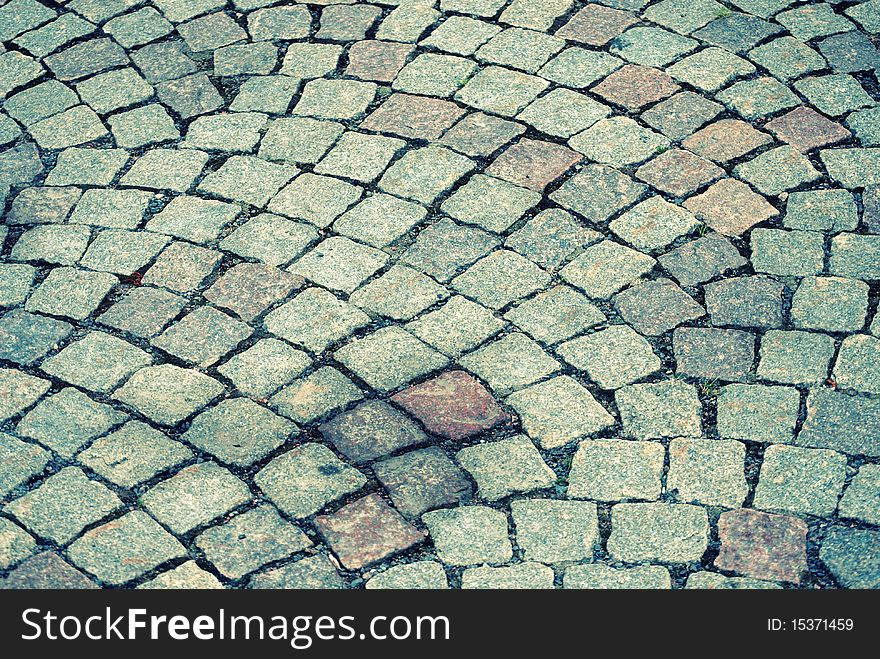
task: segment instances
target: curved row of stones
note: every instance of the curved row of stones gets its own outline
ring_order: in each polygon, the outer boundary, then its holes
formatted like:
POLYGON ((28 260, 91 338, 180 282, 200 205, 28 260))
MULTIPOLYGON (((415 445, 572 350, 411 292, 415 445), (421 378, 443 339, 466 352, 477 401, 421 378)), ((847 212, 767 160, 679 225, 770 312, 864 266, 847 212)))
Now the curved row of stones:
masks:
POLYGON ((880 574, 880 321, 876 319, 880 259, 880 116, 877 74, 880 1, 809 3, 786 0, 407 0, 281 2, 270 0, 11 0, 0 6, 0 193, 5 199, 0 270, 0 577, 6 587, 878 587, 880 574))

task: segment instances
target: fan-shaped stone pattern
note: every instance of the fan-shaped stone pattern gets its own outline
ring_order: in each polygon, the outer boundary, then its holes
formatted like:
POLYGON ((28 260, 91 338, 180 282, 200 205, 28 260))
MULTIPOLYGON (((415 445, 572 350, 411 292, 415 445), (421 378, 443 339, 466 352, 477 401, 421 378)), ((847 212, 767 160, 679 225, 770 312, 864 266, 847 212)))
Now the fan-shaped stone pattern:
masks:
POLYGON ((183 1, 121 2, 14 0, 0 6, 0 510, 0 585, 15 587, 522 587, 874 587, 880 578, 876 548, 880 400, 880 332, 876 296, 880 275, 880 102, 877 2, 658 0, 183 1))

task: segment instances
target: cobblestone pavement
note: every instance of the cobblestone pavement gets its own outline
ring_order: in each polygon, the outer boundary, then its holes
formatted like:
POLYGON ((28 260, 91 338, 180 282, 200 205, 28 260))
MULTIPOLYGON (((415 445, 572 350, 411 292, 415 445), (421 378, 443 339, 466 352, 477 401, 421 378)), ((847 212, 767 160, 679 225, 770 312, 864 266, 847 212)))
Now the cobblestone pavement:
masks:
POLYGON ((790 0, 407 0, 281 2, 269 0, 10 0, 0 5, 0 198, 5 198, 0 240, 0 583, 8 587, 699 588, 880 587, 880 190, 880 0, 819 3, 790 0))

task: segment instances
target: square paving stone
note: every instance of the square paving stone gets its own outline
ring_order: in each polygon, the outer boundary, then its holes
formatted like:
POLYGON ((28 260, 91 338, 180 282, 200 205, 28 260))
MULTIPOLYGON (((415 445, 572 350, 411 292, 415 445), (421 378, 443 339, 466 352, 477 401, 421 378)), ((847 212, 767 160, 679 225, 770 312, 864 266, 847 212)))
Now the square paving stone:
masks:
POLYGON ((665 0, 650 7, 644 12, 644 16, 650 20, 682 34, 689 34, 702 27, 718 17, 720 13, 724 13, 724 7, 712 0, 698 0, 694 2, 686 0, 665 0))
POLYGON ((699 225, 693 214, 677 205, 668 202, 659 196, 654 196, 640 203, 609 223, 609 229, 620 238, 641 251, 659 251, 668 246, 677 239, 696 229, 699 225))
POLYGON ((395 241, 423 221, 428 212, 420 205, 404 201, 386 194, 375 194, 367 197, 337 219, 333 225, 333 229, 343 235, 366 243, 377 248, 381 248, 395 241))
POLYGON ((877 69, 880 64, 880 53, 877 49, 875 43, 864 34, 854 30, 823 39, 817 43, 817 47, 831 67, 836 72, 845 73, 864 72, 877 69))
POLYGON ((773 120, 766 125, 767 130, 774 134, 777 138, 791 145, 803 153, 816 148, 833 144, 844 140, 852 136, 848 130, 811 109, 805 106, 801 106, 773 120))
POLYGON ((541 499, 530 499, 511 502, 511 508, 518 546, 523 549, 525 559, 548 563, 568 562, 592 558, 595 545, 598 539, 598 523, 596 505, 592 503, 569 501, 557 501, 541 499))
POLYGON ((614 398, 620 412, 626 436, 642 439, 683 436, 688 437, 702 437, 701 419, 702 409, 695 387, 680 381, 670 380, 662 382, 630 385, 617 390, 614 398))
POLYGON ((409 333, 397 327, 386 327, 354 341, 336 350, 334 354, 335 358, 368 384, 381 392, 388 392, 398 388, 414 379, 443 367, 448 363, 448 358, 432 349, 409 333))
POLYGON ((107 393, 123 380, 139 369, 152 363, 152 356, 127 342, 106 333, 93 331, 80 340, 70 344, 57 354, 44 361, 41 367, 43 371, 52 376, 94 392, 107 393))
POLYGON ((509 395, 506 402, 512 406, 520 415, 525 432, 540 444, 543 449, 554 449, 585 436, 596 434, 614 425, 615 420, 593 397, 587 389, 569 376, 559 376, 509 395))
POLYGON ((150 83, 157 83, 183 77, 196 72, 198 68, 195 62, 188 56, 182 52, 183 46, 182 42, 166 41, 158 43, 150 44, 132 52, 132 59, 150 83))
POLYGON ((614 297, 615 306, 625 321, 642 333, 651 336, 658 336, 686 322, 703 317, 706 312, 694 299, 670 280, 664 278, 649 281, 642 280, 614 297))
POLYGON ((238 390, 247 395, 259 398, 267 396, 283 385, 287 384, 302 373, 311 363, 311 358, 305 353, 290 346, 284 342, 276 339, 261 339, 251 347, 244 351, 235 355, 224 364, 217 369, 220 374, 230 379, 238 390))
POLYGON ((805 277, 794 294, 791 312, 792 321, 796 328, 812 329, 833 332, 859 331, 864 327, 867 311, 868 285, 859 280, 836 277, 805 277))
POLYGON ((362 403, 353 409, 339 414, 320 426, 321 435, 333 444, 335 448, 355 463, 367 462, 410 446, 421 444, 427 442, 427 437, 418 425, 406 416, 383 401, 374 400, 362 403))
POLYGON ((690 287, 710 280, 719 275, 746 265, 747 261, 733 244, 723 236, 717 233, 709 234, 687 243, 659 257, 660 265, 676 279, 681 286, 690 287))
POLYGON ((70 217, 70 223, 77 223, 114 228, 134 229, 139 226, 150 202, 153 198, 153 194, 147 191, 137 190, 91 189, 84 191, 70 217))
POLYGON ((515 589, 520 590, 553 589, 554 573, 552 569, 544 565, 532 562, 526 562, 507 567, 493 567, 485 566, 469 568, 462 572, 462 589, 515 589))
POLYGON ((872 524, 877 524, 880 519, 880 509, 878 505, 880 497, 880 465, 872 464, 863 464, 853 478, 839 504, 839 513, 842 518, 859 519, 872 524))
POLYGON ((725 108, 721 105, 709 100, 702 96, 688 91, 683 91, 655 105, 643 113, 641 117, 648 125, 674 140, 682 140, 713 119, 725 108))
POLYGON ((822 544, 819 557, 843 586, 851 588, 867 588, 876 589, 878 582, 878 568, 880 568, 880 556, 877 551, 878 534, 874 531, 832 527, 822 544))
POLYGON ((159 190, 171 190, 177 192, 185 192, 189 190, 196 179, 201 173, 209 157, 206 153, 194 150, 156 149, 147 152, 137 159, 129 171, 122 177, 120 184, 126 186, 140 187, 159 190))
POLYGON ((613 506, 611 514, 612 532, 608 542, 608 550, 612 557, 629 562, 644 561, 660 561, 676 563, 699 561, 708 547, 709 526, 706 509, 697 506, 682 504, 650 503, 624 503, 613 506))
POLYGON ((21 309, 14 309, 5 314, 0 320, 0 358, 21 365, 29 365, 56 348, 71 332, 73 328, 68 323, 39 315, 29 313, 21 309))
POLYGON ((83 529, 105 517, 123 505, 113 492, 98 482, 88 479, 83 470, 68 466, 47 479, 36 489, 13 501, 5 506, 5 511, 14 516, 35 534, 64 546, 75 538, 83 529))
POLYGON ((266 75, 272 73, 278 61, 278 50, 274 45, 267 43, 253 43, 251 44, 233 44, 214 51, 214 75, 220 77, 229 77, 243 75, 266 75))
POLYGON ((370 314, 402 321, 409 320, 426 309, 449 297, 449 292, 429 277, 407 266, 395 265, 380 277, 361 287, 348 298, 350 302, 370 314))
POLYGON ((215 407, 203 412, 194 418, 188 430, 180 438, 225 463, 240 466, 248 466, 263 458, 299 432, 297 426, 246 398, 226 399, 215 407))
POLYGON ((220 169, 209 174, 198 186, 198 191, 245 203, 258 207, 264 207, 274 195, 298 173, 297 168, 268 162, 259 158, 248 156, 233 156, 228 159, 220 169))
POLYGON ((400 259, 442 283, 447 282, 482 256, 490 252, 500 242, 497 238, 481 230, 462 226, 447 218, 443 218, 420 231, 415 241, 400 259))
POLYGON ((270 400, 270 404, 275 410, 299 423, 309 423, 363 398, 363 393, 351 380, 332 367, 322 367, 305 378, 296 381, 283 389, 270 400))
POLYGON ((784 36, 753 49, 748 54, 749 59, 769 70, 771 74, 780 79, 785 80, 799 77, 807 73, 825 68, 826 62, 822 56, 802 42, 790 36, 784 36))
POLYGON ((21 235, 15 245, 10 256, 16 260, 37 262, 44 261, 51 264, 72 265, 79 261, 85 250, 91 236, 90 230, 85 226, 47 225, 32 227, 21 235))
POLYGON ((572 16, 556 33, 558 37, 587 44, 593 46, 603 46, 630 26, 637 22, 636 16, 629 12, 596 4, 589 4, 572 16))
POLYGON ((470 502, 473 494, 473 487, 465 473, 457 466, 437 447, 429 447, 377 462, 373 467, 376 477, 386 490, 395 506, 405 516, 415 518, 432 509, 455 504, 464 504, 470 502))
POLYGON ((14 199, 7 215, 6 223, 10 225, 25 225, 51 223, 63 223, 73 207, 81 198, 81 192, 78 188, 70 187, 41 187, 26 187, 14 199))
MULTIPOLYGON (((280 74, 291 77, 297 81, 318 78, 332 72, 336 69, 343 50, 342 46, 331 44, 299 43, 292 43, 287 49, 280 74)), ((312 92, 319 96, 328 89, 316 89, 312 92)), ((346 91, 353 91, 354 88, 347 88, 346 91)), ((353 103, 353 99, 345 103, 353 103)))
POLYGON ((193 369, 185 369, 168 363, 142 369, 136 373, 114 394, 114 398, 132 407, 152 420, 162 425, 169 426, 175 425, 209 403, 223 391, 223 386, 212 378, 193 369))
POLYGON ((125 276, 138 272, 160 252, 171 239, 166 236, 116 229, 109 229, 99 232, 80 261, 80 265, 99 271, 105 271, 125 276))
POLYGON ((784 192, 821 178, 821 174, 815 169, 807 158, 791 146, 783 146, 764 153, 747 162, 737 166, 734 170, 734 174, 752 184, 761 192, 767 195, 777 196, 784 192))
POLYGON ((504 322, 494 317, 489 310, 461 296, 455 296, 440 308, 425 315, 407 324, 405 328, 420 339, 448 356, 457 357, 463 353, 476 347, 501 331, 506 326, 504 322))
POLYGON ((397 75, 414 49, 411 44, 393 43, 380 41, 367 40, 354 43, 349 50, 349 63, 346 69, 348 75, 364 80, 390 83, 397 75))
POLYGON ((153 144, 176 140, 180 137, 180 133, 176 127, 172 119, 161 105, 156 103, 132 110, 113 115, 107 119, 117 145, 123 147, 131 149, 153 144))
POLYGON ((560 275, 568 282, 584 291, 590 298, 601 299, 608 298, 621 289, 652 270, 656 261, 651 257, 609 240, 605 240, 587 248, 584 252, 561 270, 560 275))
POLYGON ((5 421, 19 413, 24 409, 32 405, 50 389, 49 381, 26 374, 16 370, 8 369, 0 369, 0 392, 3 396, 0 400, 0 420, 5 421))
POLYGON ((432 203, 444 192, 454 186, 456 182, 474 169, 474 162, 467 158, 448 149, 435 146, 429 146, 408 152, 387 170, 379 183, 379 187, 386 192, 426 204, 432 203))
POLYGON ((712 328, 678 327, 673 334, 673 342, 676 365, 676 373, 684 375, 708 380, 741 381, 749 376, 755 358, 755 336, 747 332, 712 328))
POLYGON ((537 192, 543 192, 548 185, 558 179, 573 166, 583 159, 578 153, 560 145, 549 142, 526 139, 522 139, 495 159, 486 172, 493 175, 537 192))
POLYGON ((173 26, 157 11, 151 7, 146 7, 140 10, 120 16, 109 21, 102 28, 117 41, 126 48, 130 48, 141 45, 165 36, 174 30, 173 26))
POLYGON ((285 114, 298 88, 298 83, 295 79, 279 75, 251 76, 239 88, 238 93, 229 106, 230 110, 237 112, 264 112, 270 114, 285 114))
POLYGON ((110 38, 96 38, 76 44, 46 58, 44 62, 59 80, 66 81, 85 77, 128 62, 128 58, 124 50, 110 38))
POLYGON ((321 79, 310 81, 306 84, 299 101, 293 110, 293 114, 328 119, 353 119, 364 113, 374 99, 377 88, 376 83, 347 80, 339 80, 321 79))
POLYGON ((489 343, 459 360, 459 364, 488 383, 497 395, 503 396, 529 385, 559 370, 560 364, 545 352, 538 344, 520 332, 513 332, 496 341, 489 343))
POLYGON ((601 239, 601 234, 581 225, 573 215, 561 209, 552 208, 542 211, 506 239, 505 246, 525 256, 547 271, 555 271, 573 254, 580 252, 583 248, 601 239))
POLYGON ((132 68, 123 68, 98 75, 77 84, 76 89, 82 100, 96 112, 103 114, 143 102, 153 95, 153 87, 148 83, 132 68))
POLYGON ((753 506, 765 510, 778 510, 824 516, 831 515, 835 509, 846 475, 846 457, 833 451, 822 449, 811 449, 777 445, 768 447, 762 464, 753 506))
POLYGON ((798 518, 764 513, 746 509, 723 512, 718 521, 721 550, 713 565, 721 569, 760 579, 798 583, 807 567, 806 544, 807 524, 798 518))
POLYGON ((789 384, 814 384, 827 380, 829 366, 835 350, 833 338, 822 334, 807 332, 770 330, 764 334, 761 340, 760 359, 757 370, 757 376, 767 380, 789 384))
POLYGON ((207 75, 199 73, 188 76, 158 83, 156 85, 156 94, 159 100, 183 118, 188 119, 210 113, 222 107, 224 102, 222 97, 207 75))
POLYGON ((639 168, 636 173, 637 177, 661 191, 666 192, 676 197, 684 197, 694 192, 706 184, 724 176, 724 171, 710 162, 687 151, 674 149, 663 153, 639 168))
POLYGON ((32 536, 11 521, 5 518, 0 520, 0 538, 2 538, 3 548, 0 554, 0 567, 5 570, 11 568, 37 551, 37 546, 32 536))
POLYGON ((482 259, 461 275, 455 278, 452 283, 455 290, 492 309, 500 309, 515 301, 542 289, 550 283, 550 276, 531 262, 514 252, 507 250, 499 250, 482 259))
POLYGON ((746 120, 752 120, 768 116, 782 110, 793 108, 801 104, 800 98, 796 95, 785 85, 771 77, 763 77, 753 80, 739 82, 720 92, 716 95, 717 99, 735 111, 746 120))
POLYGON ((615 568, 598 564, 573 565, 565 569, 563 585, 567 589, 667 589, 671 588, 671 579, 667 568, 659 566, 644 566, 621 568, 615 568))
MULTIPOLYGON (((247 17, 249 33, 254 41, 280 39, 286 40, 301 39, 309 36, 311 24, 311 16, 307 7, 299 6, 280 6, 276 7, 270 7, 249 13, 247 17)), ((261 7, 272 3, 260 1, 261 7)))
POLYGON ((164 525, 176 534, 185 534, 208 523, 250 500, 252 496, 246 484, 225 469, 213 462, 203 462, 186 468, 171 477, 154 486, 142 496, 143 505, 164 525))
POLYGON ((459 90, 476 69, 477 65, 470 60, 456 56, 432 53, 424 53, 419 55, 402 69, 394 80, 393 89, 413 94, 442 97, 449 97, 459 90))
POLYGON ((693 50, 699 45, 697 41, 668 31, 653 27, 635 27, 618 36, 609 47, 609 52, 640 65, 661 67, 666 65, 693 50))
POLYGON ((584 372, 603 389, 615 389, 647 377, 658 371, 662 365, 650 344, 642 337, 626 325, 615 325, 569 341, 558 347, 557 352, 567 363, 584 372))
POLYGON ((690 198, 683 205, 713 229, 724 235, 737 236, 744 233, 753 226, 777 214, 777 210, 763 197, 752 191, 745 183, 732 179, 722 179, 701 194, 690 198))
POLYGON ((820 156, 831 180, 839 182, 843 187, 851 189, 877 185, 880 181, 878 174, 878 163, 880 163, 880 149, 859 149, 855 148, 847 149, 841 148, 830 150, 826 149, 820 152, 820 156))
POLYGON ((259 156, 266 159, 292 163, 317 163, 345 130, 343 126, 337 123, 306 118, 284 117, 271 121, 260 145, 259 156))
POLYGON ((819 274, 824 268, 824 239, 820 233, 809 231, 787 231, 755 228, 751 233, 750 240, 752 253, 751 258, 755 271, 785 276, 802 276, 819 274))
POLYGON ((519 220, 522 215, 539 203, 542 197, 537 193, 492 177, 481 175, 475 175, 442 204, 442 211, 465 223, 477 225, 489 231, 502 233, 519 220))
MULTIPOLYGON (((447 52, 463 55, 473 55, 479 47, 501 31, 501 27, 463 16, 452 15, 447 18, 420 43, 425 46, 431 46, 447 52)), ((494 15, 494 11, 477 13, 477 15, 494 15)), ((495 0, 496 10, 502 4, 495 0)))
POLYGON ((3 264, 0 269, 0 306, 15 306, 24 302, 29 293, 37 272, 35 267, 23 264, 3 264))
POLYGON ((240 263, 229 270, 212 286, 204 294, 205 298, 214 304, 231 310, 244 320, 251 321, 274 304, 286 298, 291 291, 302 286, 303 280, 296 276, 263 264, 240 263))
POLYGON ((213 50, 237 41, 248 38, 246 32, 228 15, 222 12, 218 12, 204 16, 177 26, 177 29, 189 48, 194 52, 213 50))
POLYGON ((322 286, 350 294, 367 279, 384 266, 389 257, 380 251, 360 244, 343 237, 333 236, 323 241, 287 269, 322 286))
POLYGON ((117 586, 139 577, 167 561, 186 557, 185 547, 143 511, 133 511, 118 519, 88 532, 70 546, 68 556, 76 565, 93 574, 107 584, 117 586))
POLYGON ((572 462, 567 481, 568 485, 566 492, 568 497, 594 499, 600 501, 616 501, 633 499, 658 500, 661 493, 661 478, 665 456, 665 448, 658 442, 640 442, 613 439, 609 440, 594 440, 581 442, 572 462))
POLYGON ((410 387, 394 395, 391 399, 420 421, 429 432, 458 441, 491 428, 509 418, 488 391, 475 379, 462 371, 455 370, 444 373, 424 383, 410 387))
MULTIPOLYGON (((394 93, 366 118, 360 125, 363 129, 399 135, 405 138, 435 140, 464 114, 464 110, 449 101, 400 93, 394 93)), ((469 155, 480 155, 477 153, 469 153, 468 149, 456 143, 448 143, 452 147, 469 155)), ((498 119, 503 124, 509 123, 498 119)))
POLYGON ((426 589, 433 590, 449 588, 447 577, 443 568, 439 563, 432 561, 418 561, 418 562, 394 566, 370 578, 365 585, 365 589, 400 589, 404 590, 419 589, 426 589))
POLYGON ((667 476, 667 488, 681 502, 735 508, 742 506, 749 490, 744 474, 746 447, 742 442, 721 439, 717 440, 676 438, 669 444, 669 470, 667 476))
POLYGON ((205 553, 205 557, 227 578, 238 579, 268 563, 287 557, 312 545, 311 541, 299 528, 280 517, 271 506, 265 505, 235 517, 224 524, 207 529, 195 539, 195 545, 205 553))
POLYGON ((440 17, 440 13, 430 6, 415 4, 403 4, 386 16, 380 25, 376 34, 377 38, 398 41, 410 41, 414 42, 440 17))
POLYGON ((664 136, 643 127, 628 117, 617 116, 600 120, 589 129, 572 137, 568 142, 572 147, 592 160, 615 167, 621 167, 642 162, 670 146, 669 140, 664 136))
POLYGON ((339 574, 334 564, 322 553, 252 576, 249 583, 249 588, 258 589, 341 589, 346 587, 346 583, 339 574))
POLYGON ((531 125, 538 130, 552 136, 567 138, 590 127, 598 120, 610 115, 610 109, 581 94, 560 88, 553 91, 531 103, 517 118, 531 125))
POLYGON ((880 280, 880 236, 868 236, 846 233, 835 236, 832 240, 831 249, 831 257, 829 268, 832 273, 864 280, 880 280))
POLYGON ((873 99, 853 76, 841 74, 822 76, 813 76, 805 78, 794 83, 794 87, 818 110, 832 117, 838 117, 858 109, 872 106, 876 104, 873 99))
POLYGON ((772 142, 772 138, 768 135, 755 129, 745 122, 735 119, 721 119, 701 129, 683 141, 683 146, 699 155, 717 162, 724 163, 741 157, 763 146, 772 142))
POLYGON ((831 5, 822 3, 811 7, 800 7, 782 12, 774 18, 786 28, 789 32, 799 39, 807 41, 819 36, 825 36, 839 32, 845 32, 854 28, 853 24, 845 18, 834 12, 831 5))
POLYGON ((204 248, 180 241, 175 241, 164 250, 144 275, 142 283, 158 285, 178 292, 185 293, 198 288, 202 283, 213 271, 222 258, 222 254, 217 251, 204 248))
POLYGON ((797 390, 789 387, 739 384, 732 384, 721 388, 717 400, 717 422, 718 432, 721 437, 741 439, 759 442, 791 442, 794 437, 794 431, 800 407, 800 396, 797 390))
POLYGON ((471 78, 464 87, 455 94, 456 100, 476 109, 510 118, 515 115, 546 89, 549 83, 540 78, 497 66, 488 66, 471 78))
POLYGON ((235 348, 240 343, 254 332, 249 326, 211 307, 200 307, 185 316, 152 341, 153 345, 185 361, 204 367, 210 366, 235 348))
POLYGON ((315 524, 343 565, 349 569, 356 570, 408 549, 424 541, 424 533, 409 524, 402 516, 389 506, 377 494, 370 494, 345 506, 333 514, 317 517, 315 524))
POLYGON ((306 443, 296 447, 273 460, 256 474, 255 483, 282 511, 295 518, 309 517, 323 508, 329 503, 358 491, 367 483, 366 478, 357 470, 338 459, 330 449, 318 443, 306 443))
POLYGON ((99 149, 75 148, 66 149, 59 154, 55 166, 46 178, 45 185, 50 186, 79 185, 108 186, 129 160, 129 155, 124 149, 99 149))
POLYGON ((549 344, 557 343, 606 321, 605 315, 582 295, 570 287, 564 286, 557 286, 519 305, 507 313, 504 317, 537 340, 549 344))
POLYGON ((95 589, 99 587, 82 573, 71 566, 55 553, 47 551, 31 557, 22 563, 0 582, 4 588, 17 589, 95 589))
POLYGON ((667 69, 668 73, 677 80, 691 85, 704 92, 713 92, 728 84, 738 77, 748 76, 756 71, 755 67, 748 61, 719 48, 708 48, 685 58, 667 69))
POLYGON ((540 68, 555 54, 565 46, 565 40, 540 32, 513 27, 504 30, 493 37, 485 44, 477 50, 475 57, 481 61, 522 70, 533 74, 540 68))
POLYGON ((122 487, 129 489, 154 477, 158 474, 179 465, 193 457, 193 452, 183 444, 171 439, 148 425, 139 421, 130 421, 119 429, 97 440, 76 457, 79 462, 108 480, 122 487))
POLYGON ((878 366, 880 355, 880 340, 862 334, 846 337, 841 345, 839 353, 833 369, 834 377, 839 385, 847 389, 853 389, 860 392, 875 394, 880 393, 880 370, 878 366))
POLYGON ((180 145, 185 148, 212 150, 227 152, 240 151, 244 152, 252 150, 260 140, 260 134, 267 124, 267 117, 259 113, 234 113, 200 117, 194 120, 187 129, 185 139, 180 145))
POLYGON ((508 534, 508 521, 505 514, 497 510, 482 506, 464 506, 456 508, 439 510, 426 513, 421 518, 428 528, 439 558, 445 564, 459 566, 463 566, 487 563, 501 564, 511 559, 513 554, 508 534))
POLYGON ((333 220, 359 200, 364 192, 361 188, 335 178, 305 173, 296 178, 276 195, 268 206, 268 210, 274 213, 310 222, 320 228, 330 225, 333 220))
POLYGON ((440 142, 469 156, 487 156, 493 153, 525 132, 525 127, 518 123, 509 121, 479 112, 475 112, 467 115, 444 134, 440 142))
POLYGON ((782 300, 785 286, 767 276, 753 276, 735 277, 704 285, 706 306, 714 326, 729 325, 750 328, 778 328, 782 326, 782 300))
POLYGON ((880 407, 874 399, 854 396, 824 388, 814 388, 810 393, 807 400, 807 417, 795 443, 802 446, 833 449, 856 455, 862 454, 875 457, 880 455, 880 446, 876 441, 878 411, 880 407))
POLYGON ((36 407, 26 414, 16 427, 16 431, 19 435, 37 440, 66 458, 71 458, 81 446, 125 421, 128 417, 107 405, 97 403, 81 392, 69 386, 45 399, 36 407))
MULTIPOLYGON (((556 481, 556 475, 546 464, 530 439, 524 435, 495 442, 481 444, 463 449, 457 453, 456 457, 459 463, 476 480, 478 487, 478 496, 489 501, 496 501, 513 494, 534 491, 552 486, 556 481)), ((431 526, 424 515, 424 521, 431 526)))
POLYGON ((287 340, 305 347, 315 353, 321 353, 334 343, 345 338, 370 322, 369 317, 355 307, 320 288, 312 287, 298 294, 294 299, 269 313, 265 320, 265 327, 271 332, 287 340))
POLYGON ((394 156, 407 143, 398 139, 352 132, 346 132, 313 170, 317 173, 352 179, 366 183, 373 182, 383 173, 394 156))
POLYGON ((355 7, 340 5, 332 5, 321 10, 320 29, 316 35, 317 39, 327 39, 341 41, 348 41, 362 39, 375 23, 381 13, 381 9, 371 5, 355 7))
POLYGON ((7 98, 4 103, 4 109, 11 117, 28 126, 68 109, 78 104, 79 100, 75 92, 61 82, 54 80, 50 80, 46 82, 31 86, 7 98))
POLYGON ((220 242, 220 248, 240 256, 261 261, 270 266, 282 266, 298 256, 313 242, 318 239, 318 232, 314 227, 270 214, 265 213, 248 220, 220 242))
POLYGON ((31 134, 39 146, 45 149, 60 149, 79 145, 99 139, 107 135, 107 129, 94 111, 83 105, 79 105, 59 114, 34 124, 30 128, 31 134))
POLYGON ((35 444, 27 443, 4 433, 0 433, 0 477, 0 497, 5 498, 18 487, 43 471, 52 456, 48 451, 35 444))
POLYGON ((190 560, 175 568, 167 571, 139 585, 136 589, 156 589, 175 590, 186 589, 203 590, 222 589, 223 585, 214 575, 197 566, 194 561, 190 560))

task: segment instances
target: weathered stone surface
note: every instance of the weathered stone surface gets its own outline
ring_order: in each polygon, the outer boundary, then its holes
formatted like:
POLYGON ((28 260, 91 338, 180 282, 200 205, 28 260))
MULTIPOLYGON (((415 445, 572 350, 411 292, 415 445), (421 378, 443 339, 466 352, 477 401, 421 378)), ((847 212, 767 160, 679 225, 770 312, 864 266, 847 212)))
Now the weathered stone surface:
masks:
POLYGON ((803 571, 807 569, 806 550, 807 524, 797 518, 760 512, 746 509, 723 512, 718 521, 719 535, 721 544, 720 553, 713 563, 716 567, 759 579, 787 581, 797 584, 801 581, 803 571))

